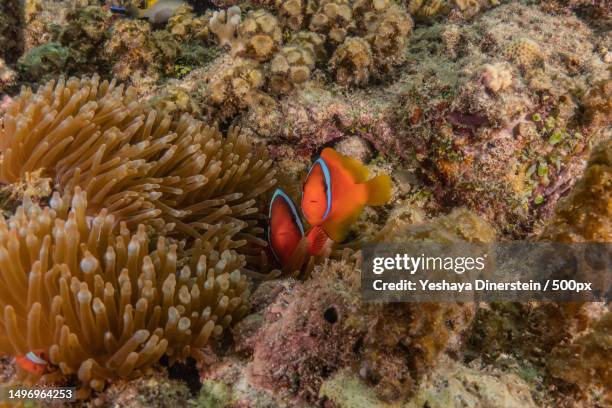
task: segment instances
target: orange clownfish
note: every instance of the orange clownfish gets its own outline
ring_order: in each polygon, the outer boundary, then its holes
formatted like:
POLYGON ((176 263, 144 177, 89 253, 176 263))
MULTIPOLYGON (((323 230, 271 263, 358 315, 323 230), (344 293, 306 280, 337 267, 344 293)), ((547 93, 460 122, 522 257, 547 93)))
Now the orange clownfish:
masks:
POLYGON ((290 267, 299 268, 307 254, 310 255, 317 255, 321 254, 327 242, 328 238, 323 229, 319 227, 313 228, 305 234, 304 229, 296 208, 289 196, 280 189, 276 189, 270 202, 269 215, 268 242, 273 253, 278 262, 285 267, 290 267))
POLYGON ((38 375, 42 375, 45 371, 48 364, 46 354, 43 350, 35 350, 29 352, 22 356, 17 356, 15 359, 20 368, 28 372, 38 375))
POLYGON ((325 148, 310 169, 303 187, 301 207, 304 215, 309 224, 313 226, 320 226, 334 242, 342 242, 349 233, 350 227, 359 217, 365 205, 376 206, 387 204, 391 197, 391 178, 387 175, 381 175, 368 180, 369 174, 368 169, 360 162, 352 158, 340 154, 331 148, 325 148))

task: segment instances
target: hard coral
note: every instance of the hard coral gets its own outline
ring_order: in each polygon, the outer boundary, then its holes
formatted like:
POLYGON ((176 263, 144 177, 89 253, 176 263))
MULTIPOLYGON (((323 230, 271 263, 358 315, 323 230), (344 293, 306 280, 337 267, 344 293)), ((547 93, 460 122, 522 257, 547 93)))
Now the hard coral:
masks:
POLYGON ((518 65, 523 70, 527 71, 543 64, 543 56, 539 45, 531 39, 525 38, 520 38, 510 43, 504 48, 503 53, 508 59, 518 65))
POLYGON ((407 4, 407 9, 408 11, 416 21, 428 21, 433 19, 446 13, 450 8, 448 4, 445 0, 409 0, 407 4))
POLYGON ((282 48, 275 56, 270 64, 270 70, 271 74, 270 81, 270 88, 273 93, 281 94, 290 92, 294 86, 302 84, 309 79, 314 68, 316 60, 314 54, 310 49, 291 45, 282 48))
MULTIPOLYGON (((32 350, 44 350, 52 366, 48 379, 57 379, 59 375, 76 375, 81 383, 81 396, 86 396, 89 389, 103 390, 106 380, 114 378, 132 378, 141 374, 165 354, 173 362, 187 357, 204 358, 203 350, 211 339, 218 337, 223 330, 246 313, 249 293, 247 280, 239 271, 244 259, 228 249, 222 253, 217 245, 209 246, 190 266, 177 271, 177 247, 160 237, 155 250, 149 251, 149 240, 142 225, 131 235, 123 223, 118 233, 113 233, 115 218, 104 209, 87 222, 87 197, 78 187, 74 192, 71 206, 56 193, 51 201, 52 207, 41 208, 35 205, 24 205, 7 221, 0 219, 0 276, 2 281, 0 303, 3 313, 0 338, 0 353, 12 355, 23 355, 32 350)), ((38 380, 34 375, 22 372, 31 381, 38 380)))
POLYGON ((166 28, 175 39, 180 42, 195 41, 203 43, 209 40, 210 35, 209 26, 212 16, 208 14, 197 16, 189 6, 181 6, 176 10, 174 14, 169 20, 166 28))
POLYGON ((343 43, 349 31, 354 25, 353 14, 351 4, 348 0, 322 0, 318 3, 318 7, 312 16, 310 21, 309 28, 311 31, 323 34, 333 43, 337 45, 343 43))
POLYGON ((0 58, 10 62, 16 61, 24 48, 24 42, 22 30, 24 23, 23 19, 22 2, 18 0, 5 0, 0 3, 0 58))
POLYGON ((232 52, 235 56, 250 58, 262 62, 270 60, 274 54, 279 48, 282 41, 282 32, 277 19, 271 14, 263 10, 256 10, 249 13, 238 27, 238 40, 232 46, 232 52))
POLYGON ((374 65, 374 61, 370 44, 364 39, 357 37, 348 37, 335 51, 330 61, 331 66, 337 82, 343 85, 363 85, 367 83, 374 65))
POLYGON ((495 93, 499 92, 509 87, 512 83, 512 75, 510 71, 502 64, 486 64, 483 68, 481 75, 482 80, 484 85, 491 91, 495 93))
POLYGON ((2 94, 5 88, 14 85, 17 75, 15 71, 8 67, 4 60, 0 58, 0 94, 2 94))
POLYGON ((226 10, 216 11, 213 15, 209 22, 209 28, 218 38, 220 45, 224 46, 227 45, 231 45, 236 39, 236 31, 241 22, 241 12, 240 8, 236 6, 232 6, 226 10))
POLYGON ((153 81, 158 79, 160 75, 174 73, 175 63, 179 53, 179 43, 168 31, 160 30, 153 32, 149 23, 141 20, 124 19, 113 24, 109 39, 104 44, 105 57, 109 62, 113 73, 119 80, 127 80, 139 76, 150 77, 153 81))
POLYGON ((111 23, 111 17, 109 13, 98 6, 91 6, 87 7, 77 7, 68 11, 65 18, 66 22, 58 36, 57 41, 63 46, 71 49, 73 53, 78 53, 86 68, 102 63, 100 54, 103 44, 106 40, 111 23))
POLYGON ((368 28, 364 38, 370 43, 375 61, 375 66, 377 70, 382 71, 396 65, 404 60, 404 54, 410 32, 413 24, 411 19, 403 9, 396 5, 391 5, 385 9, 380 11, 376 10, 371 12, 372 14, 365 13, 364 20, 364 25, 368 28))
POLYGON ((209 103, 219 111, 217 115, 222 121, 234 115, 240 111, 250 106, 264 82, 264 77, 260 66, 256 62, 245 59, 234 59, 226 64, 223 63, 217 66, 209 75, 209 84, 207 88, 205 98, 209 103))
POLYGON ((609 386, 612 381, 612 372, 610 368, 610 356, 612 352, 612 312, 608 311, 603 317, 594 323, 588 332, 580 336, 568 345, 561 345, 555 348, 549 358, 548 367, 552 375, 556 377, 577 385, 586 396, 593 391, 594 386, 602 390, 603 402, 607 404, 612 404, 612 391, 609 386))
POLYGON ((145 104, 139 102, 132 87, 124 92, 123 87, 94 77, 49 83, 34 94, 26 88, 8 109, 0 134, 2 159, 0 170, 0 180, 4 183, 15 183, 38 169, 52 179, 57 190, 70 195, 80 185, 90 196, 90 210, 97 211, 105 207, 119 221, 125 221, 131 228, 143 222, 159 230, 171 228, 196 238, 220 232, 227 235, 222 240, 227 248, 245 244, 246 240, 262 242, 253 236, 237 234, 232 241, 232 235, 246 228, 258 235, 255 199, 275 183, 271 164, 262 151, 253 147, 248 139, 237 129, 231 129, 227 136, 186 115, 174 118, 162 112, 148 109, 145 104))

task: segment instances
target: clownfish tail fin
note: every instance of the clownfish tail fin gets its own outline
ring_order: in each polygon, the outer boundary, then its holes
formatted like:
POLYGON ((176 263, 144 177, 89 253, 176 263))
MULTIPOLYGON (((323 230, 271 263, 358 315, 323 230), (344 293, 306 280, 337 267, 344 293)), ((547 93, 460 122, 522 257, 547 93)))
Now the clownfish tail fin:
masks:
POLYGON ((379 206, 388 203, 391 198, 391 187, 392 185, 390 176, 385 174, 386 175, 380 175, 366 182, 367 198, 367 205, 374 206, 379 206))

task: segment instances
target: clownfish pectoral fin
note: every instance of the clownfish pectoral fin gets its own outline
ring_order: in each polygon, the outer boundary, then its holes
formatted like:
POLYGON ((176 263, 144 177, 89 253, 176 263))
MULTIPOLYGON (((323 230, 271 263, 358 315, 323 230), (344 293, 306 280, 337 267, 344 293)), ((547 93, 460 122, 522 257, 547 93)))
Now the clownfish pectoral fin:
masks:
POLYGON ((321 226, 314 226, 306 235, 309 243, 309 247, 308 251, 310 255, 316 256, 321 255, 325 246, 328 241, 329 237, 325 231, 321 226))
POLYGON ((344 217, 340 218, 333 217, 325 221, 322 225, 323 228, 327 234, 333 241, 338 243, 343 241, 348 235, 350 231, 351 225, 357 221, 363 210, 364 205, 358 205, 351 213, 344 217))
POLYGON ((391 198, 391 185, 392 187, 391 179, 389 175, 380 175, 370 180, 368 180, 365 184, 367 192, 367 205, 374 206, 379 206, 388 203, 391 198))
POLYGON ((362 183, 366 182, 369 176, 369 171, 367 167, 357 160, 351 157, 342 155, 331 148, 325 148, 321 154, 321 157, 325 160, 333 160, 337 161, 353 176, 356 183, 362 183))
POLYGON ((281 189, 276 189, 270 202, 269 215, 268 242, 275 257, 282 265, 286 265, 290 260, 304 236, 304 230, 296 208, 292 201, 281 189))

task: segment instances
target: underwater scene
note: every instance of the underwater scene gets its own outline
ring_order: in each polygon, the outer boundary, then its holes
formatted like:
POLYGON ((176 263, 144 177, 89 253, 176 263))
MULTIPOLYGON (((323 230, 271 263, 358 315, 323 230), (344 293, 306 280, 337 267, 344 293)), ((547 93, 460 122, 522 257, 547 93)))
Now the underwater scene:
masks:
POLYGON ((0 407, 259 408, 461 408, 612 407, 612 1, 597 0, 0 0, 0 407), (529 283, 475 285, 466 299, 463 284, 455 284, 498 246, 517 242, 528 252, 549 244, 561 245, 530 266, 529 283), (453 250, 451 272, 434 286, 435 274, 416 267, 433 247, 453 250), (572 267, 540 267, 564 258, 575 248, 585 248, 572 267), (486 254, 479 258, 456 257, 456 249, 471 247, 486 254), (551 285, 565 296, 546 295, 549 272, 557 274, 551 285), (402 275, 400 261, 411 259, 415 269, 402 275), (600 275, 580 274, 585 264, 600 275))

